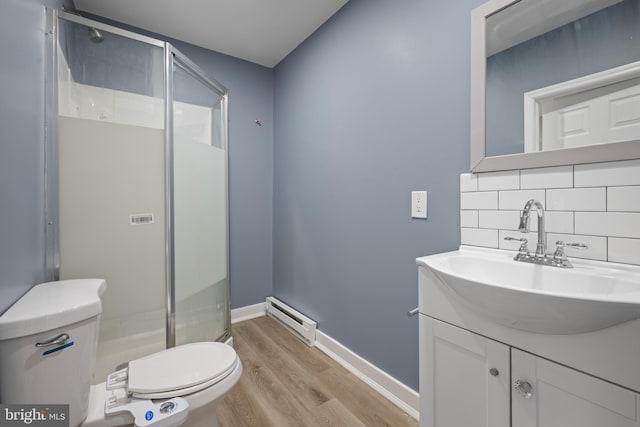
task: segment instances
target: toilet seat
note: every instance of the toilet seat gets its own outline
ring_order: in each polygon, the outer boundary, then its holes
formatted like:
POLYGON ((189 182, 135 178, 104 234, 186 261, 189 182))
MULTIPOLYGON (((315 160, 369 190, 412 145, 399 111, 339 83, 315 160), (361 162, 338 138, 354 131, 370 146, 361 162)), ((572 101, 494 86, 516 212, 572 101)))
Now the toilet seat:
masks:
POLYGON ((223 343, 211 342, 200 342, 178 346, 129 362, 127 390, 135 397, 145 399, 163 399, 190 394, 211 386, 228 376, 235 368, 238 362, 238 357, 233 348, 223 343))
POLYGON ((239 359, 234 349, 226 344, 213 342, 202 342, 177 346, 130 362, 127 367, 109 375, 105 385, 105 416, 128 412, 134 417, 134 426, 145 427, 153 425, 160 427, 171 427, 180 425, 186 418, 189 411, 189 403, 181 397, 200 392, 222 381, 241 366, 239 359))

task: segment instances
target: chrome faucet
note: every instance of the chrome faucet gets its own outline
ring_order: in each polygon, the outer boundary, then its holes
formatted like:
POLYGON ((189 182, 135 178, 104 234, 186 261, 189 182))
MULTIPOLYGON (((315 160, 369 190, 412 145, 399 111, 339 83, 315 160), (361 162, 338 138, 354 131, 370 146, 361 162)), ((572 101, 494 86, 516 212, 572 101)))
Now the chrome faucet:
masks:
POLYGON ((547 255, 546 250, 545 216, 544 209, 541 203, 534 199, 530 199, 525 205, 520 218, 519 231, 525 233, 529 231, 529 217, 531 209, 535 207, 538 218, 538 240, 535 255, 530 254, 528 250, 526 238, 515 238, 510 236, 504 237, 505 240, 514 241, 518 241, 522 244, 513 260, 524 262, 563 268, 572 268, 571 264, 564 253, 564 248, 569 247, 575 249, 587 249, 587 245, 579 243, 565 243, 562 241, 556 241, 557 249, 553 255, 547 255))
POLYGON ((538 257, 545 258, 546 256, 546 246, 545 219, 544 209, 541 203, 535 199, 530 199, 525 205, 520 219, 519 230, 520 232, 525 233, 529 231, 529 215, 532 207, 535 207, 538 218, 538 239, 535 256, 537 259, 538 257))

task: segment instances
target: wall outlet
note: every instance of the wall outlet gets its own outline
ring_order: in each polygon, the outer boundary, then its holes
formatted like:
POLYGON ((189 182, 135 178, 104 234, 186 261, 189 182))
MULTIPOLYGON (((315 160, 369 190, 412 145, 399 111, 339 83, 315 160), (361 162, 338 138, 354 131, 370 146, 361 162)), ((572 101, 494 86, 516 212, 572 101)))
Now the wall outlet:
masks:
POLYGON ((418 218, 427 219, 427 191, 411 191, 411 218, 418 218))

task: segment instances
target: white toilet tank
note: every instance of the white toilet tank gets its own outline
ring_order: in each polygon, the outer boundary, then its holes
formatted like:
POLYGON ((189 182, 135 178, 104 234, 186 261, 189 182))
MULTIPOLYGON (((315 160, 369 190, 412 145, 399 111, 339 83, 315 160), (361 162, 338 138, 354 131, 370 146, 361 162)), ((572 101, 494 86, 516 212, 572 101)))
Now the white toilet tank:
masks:
POLYGON ((102 310, 101 297, 107 285, 103 279, 79 279, 45 283, 35 286, 4 313, 0 317, 0 401, 4 404, 70 404, 70 426, 74 427, 80 424, 87 415, 91 380, 94 364, 100 314, 102 310))

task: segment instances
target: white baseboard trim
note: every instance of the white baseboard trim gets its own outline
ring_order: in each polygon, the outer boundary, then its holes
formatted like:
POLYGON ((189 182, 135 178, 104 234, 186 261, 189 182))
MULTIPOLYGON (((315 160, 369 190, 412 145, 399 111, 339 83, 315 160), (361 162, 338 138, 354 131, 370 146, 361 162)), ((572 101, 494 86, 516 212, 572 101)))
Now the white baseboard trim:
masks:
POLYGON ((266 314, 265 302, 256 304, 238 308, 231 310, 231 324, 235 323, 267 315, 266 314))
POLYGON ((321 331, 317 329, 315 346, 348 370, 379 393, 415 419, 419 421, 419 394, 415 391, 383 371, 321 331))

